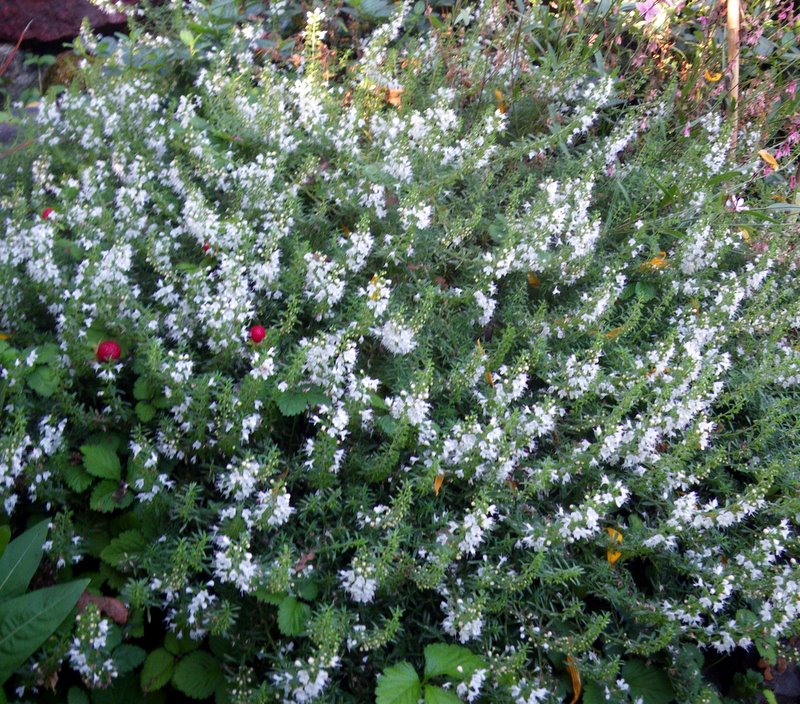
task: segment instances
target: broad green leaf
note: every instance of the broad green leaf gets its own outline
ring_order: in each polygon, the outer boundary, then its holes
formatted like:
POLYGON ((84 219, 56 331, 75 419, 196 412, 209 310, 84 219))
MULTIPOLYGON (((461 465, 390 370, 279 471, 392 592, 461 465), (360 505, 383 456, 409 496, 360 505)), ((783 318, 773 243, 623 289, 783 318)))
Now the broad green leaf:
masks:
POLYGON ((319 584, 314 580, 308 579, 297 580, 296 586, 296 590, 299 596, 305 600, 310 602, 315 600, 319 593, 319 584))
POLYGON ((586 683, 583 688, 582 699, 582 704, 608 704, 605 697, 604 688, 600 685, 591 681, 586 683))
POLYGON ((57 390, 59 382, 58 375, 50 366, 40 366, 35 369, 27 378, 28 385, 41 396, 48 399, 57 390))
POLYGON ((152 397, 154 392, 150 383, 145 377, 139 377, 135 382, 133 388, 133 395, 136 400, 141 401, 147 400, 152 397))
POLYGON ((182 658, 176 667, 172 679, 172 683, 174 687, 188 696, 195 699, 204 699, 211 696, 223 678, 220 666, 216 658, 206 651, 195 651, 182 658))
POLYGON ((142 704, 145 700, 137 684, 137 677, 135 673, 129 673, 115 679, 109 688, 94 688, 92 691, 92 704, 142 704))
POLYGON ((72 686, 69 690, 67 696, 67 704, 91 704, 87 693, 82 689, 72 686))
POLYGON ((112 657, 119 673, 124 674, 132 671, 145 661, 146 651, 140 647, 129 644, 120 644, 113 652, 112 657))
POLYGON ((83 445, 80 449, 84 458, 84 465, 87 471, 94 476, 105 479, 114 480, 119 480, 121 475, 121 468, 120 461, 115 451, 103 443, 96 445, 83 445))
POLYGON ((40 563, 43 553, 43 546, 47 535, 49 521, 45 519, 20 535, 8 544, 5 551, 0 559, 0 599, 9 599, 23 594, 27 588, 40 563))
POLYGON ((309 406, 314 406, 331 403, 330 398, 324 394, 315 387, 312 387, 305 391, 289 391, 283 392, 277 395, 276 400, 279 409, 284 416, 291 416, 298 415, 303 412, 309 406))
POLYGON ((297 636, 302 634, 305 630, 306 624, 311 614, 311 610, 309 606, 300 601, 295 596, 287 596, 281 601, 278 611, 278 627, 282 634, 288 636, 297 636))
POLYGON ((41 365, 48 364, 57 359, 61 352, 59 346, 53 343, 47 343, 37 348, 37 355, 36 364, 41 365))
POLYGON ((462 704, 462 703, 458 696, 451 691, 446 690, 441 687, 427 684, 424 689, 424 700, 425 704, 462 704))
POLYGON ((62 475, 68 486, 74 491, 78 493, 84 492, 92 483, 94 479, 84 468, 82 465, 72 465, 70 464, 62 469, 62 475))
POLYGON ((147 423, 152 420, 156 413, 156 408, 151 404, 143 402, 137 402, 134 408, 137 416, 142 423, 147 423))
POLYGON ((630 693, 633 698, 640 697, 645 704, 669 704, 675 695, 668 676, 661 670, 654 667, 648 667, 642 660, 631 660, 624 664, 621 675, 630 686, 630 693))
POLYGON ((198 649, 199 645, 196 641, 190 638, 178 638, 173 632, 169 631, 166 635, 164 641, 164 648, 171 653, 177 656, 181 656, 198 649))
POLYGON ((90 509, 100 512, 108 513, 120 508, 126 508, 132 501, 132 497, 131 492, 127 491, 120 495, 120 482, 111 480, 103 480, 96 486, 92 492, 90 500, 90 509))
POLYGON ((39 590, 11 599, 0 605, 0 683, 5 682, 18 667, 27 660, 61 624, 73 608, 88 584, 90 580, 82 580, 39 590))
POLYGON ((143 692, 147 693, 158 690, 168 683, 172 677, 175 669, 175 657, 163 648, 157 648, 147 655, 140 676, 140 687, 143 692))
POLYGON ((270 592, 263 589, 260 589, 253 592, 253 596, 258 600, 272 605, 279 606, 282 601, 287 596, 285 592, 270 592))
POLYGON ((443 675, 462 680, 470 679, 475 670, 486 666, 482 659, 464 646, 448 644, 433 644, 426 646, 424 651, 425 663, 424 674, 426 679, 443 675))
POLYGON ((111 541, 110 544, 103 549, 100 555, 102 560, 113 566, 123 568, 132 566, 139 554, 144 551, 148 543, 140 531, 136 530, 129 530, 122 533, 111 541))
POLYGON ((2 525, 0 528, 0 557, 4 553, 9 543, 11 535, 11 531, 9 525, 2 525))
POLYGON ((388 668, 378 677, 376 689, 376 704, 417 704, 420 697, 421 689, 420 680, 414 667, 409 662, 401 662, 388 668))

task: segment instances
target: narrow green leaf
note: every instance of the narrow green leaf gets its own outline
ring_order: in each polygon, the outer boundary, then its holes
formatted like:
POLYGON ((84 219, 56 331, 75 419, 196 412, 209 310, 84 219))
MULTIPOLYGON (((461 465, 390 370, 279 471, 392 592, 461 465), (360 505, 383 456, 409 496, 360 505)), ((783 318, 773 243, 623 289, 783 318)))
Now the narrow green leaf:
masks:
POLYGON ((23 594, 37 569, 42 557, 44 543, 47 535, 49 520, 44 520, 23 533, 8 544, 5 551, 0 559, 0 598, 7 599, 23 594))
POLYGON ((178 663, 172 678, 172 683, 175 688, 194 699, 204 699, 211 696, 223 678, 220 666, 216 658, 206 651, 195 651, 186 656, 178 663))
POLYGON ((11 599, 0 605, 0 683, 4 683, 22 663, 39 648, 64 620, 73 608, 88 584, 90 580, 82 580, 39 590, 11 599))
POLYGON ((106 445, 102 444, 96 445, 83 445, 80 449, 84 458, 84 466, 89 473, 97 477, 112 480, 119 480, 121 475, 121 467, 119 459, 115 451, 106 445))
POLYGON ((376 704, 417 704, 420 697, 421 687, 420 680, 414 667, 409 662, 401 662, 388 668, 378 677, 376 689, 376 704))
POLYGON ((150 653, 145 660, 140 676, 140 685, 143 692, 147 693, 158 690, 168 683, 172 677, 175 669, 175 657, 163 648, 157 648, 150 653))

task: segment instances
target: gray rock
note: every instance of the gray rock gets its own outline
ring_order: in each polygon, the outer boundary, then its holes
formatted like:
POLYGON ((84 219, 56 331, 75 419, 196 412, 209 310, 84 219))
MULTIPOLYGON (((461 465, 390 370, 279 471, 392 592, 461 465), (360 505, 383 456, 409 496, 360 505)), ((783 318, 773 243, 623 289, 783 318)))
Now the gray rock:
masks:
MULTIPOLYGON (((39 86, 39 73, 36 66, 25 66, 25 54, 21 51, 17 51, 4 73, 0 78, 0 87, 5 91, 7 96, 13 101, 17 100, 25 90, 39 86)), ((14 44, 0 44, 0 67, 5 64, 9 56, 14 50, 14 44)))

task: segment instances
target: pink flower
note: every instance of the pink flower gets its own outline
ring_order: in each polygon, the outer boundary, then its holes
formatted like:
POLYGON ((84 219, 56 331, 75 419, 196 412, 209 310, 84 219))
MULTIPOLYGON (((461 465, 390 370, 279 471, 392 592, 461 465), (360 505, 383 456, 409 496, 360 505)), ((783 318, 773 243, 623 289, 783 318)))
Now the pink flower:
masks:
POLYGON ((644 21, 649 22, 656 18, 661 10, 661 0, 647 0, 644 2, 639 2, 635 3, 636 10, 638 11, 644 21))

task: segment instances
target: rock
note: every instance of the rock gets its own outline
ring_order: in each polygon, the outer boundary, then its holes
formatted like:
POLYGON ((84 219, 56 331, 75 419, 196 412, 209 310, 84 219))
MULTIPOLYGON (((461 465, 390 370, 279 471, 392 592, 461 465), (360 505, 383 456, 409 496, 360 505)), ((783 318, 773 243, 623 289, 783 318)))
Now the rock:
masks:
MULTIPOLYGON (((0 87, 8 93, 12 101, 16 101, 25 90, 39 86, 39 75, 36 66, 25 66, 25 57, 21 51, 17 51, 0 79, 0 87)), ((4 65, 15 48, 13 44, 0 44, 0 67, 4 65)))
MULTIPOLYGON (((105 13, 87 0, 0 0, 0 42, 9 42, 16 43, 30 21, 32 22, 25 36, 25 41, 51 42, 72 40, 78 34, 83 17, 88 17, 91 25, 97 31, 106 32, 124 28, 126 24, 126 16, 122 13, 105 13)), ((130 3, 136 0, 125 0, 130 3)))

